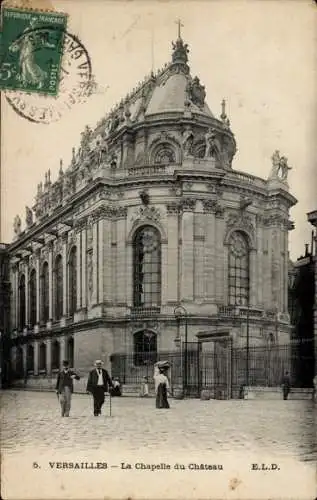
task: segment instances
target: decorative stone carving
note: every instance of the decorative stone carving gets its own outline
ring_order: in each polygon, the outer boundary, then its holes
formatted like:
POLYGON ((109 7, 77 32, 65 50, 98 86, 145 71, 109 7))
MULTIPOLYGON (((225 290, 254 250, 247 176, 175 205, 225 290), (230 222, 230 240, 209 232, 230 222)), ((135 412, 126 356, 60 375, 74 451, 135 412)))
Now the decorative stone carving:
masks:
POLYGON ((193 211, 195 208, 196 204, 196 200, 192 198, 183 198, 180 203, 181 207, 183 211, 193 211))
POLYGON ((205 152, 205 158, 214 157, 212 158, 217 158, 219 153, 218 148, 216 141, 216 137, 214 129, 209 128, 206 133, 205 136, 205 145, 206 143, 205 152))
POLYGON ((126 218, 128 209, 126 209, 128 208, 123 206, 119 206, 117 207, 113 207, 113 213, 116 218, 126 218))
POLYGON ((61 253, 62 253, 62 240, 63 239, 59 238, 55 240, 54 241, 54 254, 57 255, 61 253))
POLYGON ((187 126, 183 132, 182 137, 182 148, 183 156, 184 158, 193 156, 192 155, 192 148, 194 137, 194 136, 193 132, 190 126, 187 126))
MULTIPOLYGON (((227 223, 226 221, 227 229, 227 235, 234 228, 234 229, 238 231, 240 230, 244 231, 248 234, 254 244, 255 231, 253 223, 251 217, 244 213, 238 212, 231 212, 228 216, 227 223)), ((225 240, 227 240, 227 236, 226 237, 225 240)))
POLYGON ((175 41, 177 42, 172 42, 173 53, 172 54, 172 62, 175 63, 186 64, 188 60, 188 58, 187 54, 189 53, 188 44, 184 44, 183 39, 179 38, 175 41))
POLYGON ((206 200, 202 200, 203 207, 204 211, 204 213, 216 213, 220 208, 220 206, 216 200, 212 200, 208 199, 206 200))
POLYGON ((176 163, 176 159, 175 152, 170 145, 165 143, 160 146, 157 150, 154 157, 153 163, 156 164, 161 164, 165 165, 172 164, 176 163))
POLYGON ((87 220, 87 230, 86 234, 87 238, 87 249, 91 249, 93 244, 93 219, 91 215, 90 215, 87 220))
POLYGON ((204 106, 205 99, 206 95, 205 88, 200 82, 199 78, 196 76, 193 80, 188 82, 186 89, 188 94, 188 96, 192 103, 196 105, 201 108, 204 106))
POLYGON ((26 211, 25 219, 26 227, 29 229, 33 224, 33 213, 31 209, 27 206, 25 207, 26 211))
POLYGON ((19 237, 21 233, 21 219, 18 214, 15 217, 13 226, 15 237, 19 237))
POLYGON ((131 218, 132 222, 134 222, 138 220, 144 220, 144 221, 148 220, 156 222, 160 220, 161 214, 159 209, 153 206, 140 206, 134 213, 131 218))
POLYGON ((171 202, 166 205, 167 213, 169 215, 176 215, 180 213, 180 206, 179 202, 171 202))
POLYGON ((292 167, 289 167, 287 158, 283 156, 281 158, 279 151, 280 150, 275 150, 275 151, 272 156, 272 167, 269 179, 275 179, 286 182, 287 180, 288 175, 288 171, 292 169, 292 167))

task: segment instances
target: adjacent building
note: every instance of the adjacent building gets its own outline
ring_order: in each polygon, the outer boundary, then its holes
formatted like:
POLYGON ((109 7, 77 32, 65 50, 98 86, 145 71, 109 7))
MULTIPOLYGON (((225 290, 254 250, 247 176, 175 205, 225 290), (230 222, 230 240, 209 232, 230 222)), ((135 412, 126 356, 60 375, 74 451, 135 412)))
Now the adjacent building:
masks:
MULTIPOLYGON (((71 164, 64 169, 61 162, 58 178, 53 181, 49 170, 37 188, 34 206, 27 209, 23 228, 19 215, 14 220, 14 241, 9 245, 11 294, 12 366, 16 379, 28 384, 46 385, 67 357, 81 373, 86 373, 95 358, 102 358, 108 368, 136 376, 159 355, 178 351, 199 344, 201 350, 211 351, 220 346, 225 360, 230 359, 230 349, 283 344, 289 344, 291 329, 288 310, 288 231, 294 228, 288 213, 297 200, 289 193, 287 159, 277 151, 273 152, 271 174, 265 179, 233 169, 237 145, 223 101, 219 118, 211 111, 206 101, 206 91, 199 78, 191 74, 188 62, 188 47, 180 36, 173 45, 172 60, 162 69, 144 80, 92 129, 87 126, 82 135, 80 148, 73 152, 71 164), (128 356, 123 368, 117 364, 121 354, 128 356)), ((256 384, 258 364, 250 367, 256 384)), ((188 378, 191 373, 189 357, 188 378)))

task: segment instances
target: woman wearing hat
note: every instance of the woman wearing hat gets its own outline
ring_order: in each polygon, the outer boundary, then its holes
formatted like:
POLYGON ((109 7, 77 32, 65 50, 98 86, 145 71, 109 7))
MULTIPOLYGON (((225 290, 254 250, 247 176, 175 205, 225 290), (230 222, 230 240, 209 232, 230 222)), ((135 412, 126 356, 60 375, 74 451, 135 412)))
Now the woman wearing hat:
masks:
POLYGON ((167 397, 168 392, 169 388, 169 383, 168 379, 166 375, 168 367, 163 365, 157 365, 154 377, 156 396, 156 408, 162 409, 166 409, 170 408, 167 397))

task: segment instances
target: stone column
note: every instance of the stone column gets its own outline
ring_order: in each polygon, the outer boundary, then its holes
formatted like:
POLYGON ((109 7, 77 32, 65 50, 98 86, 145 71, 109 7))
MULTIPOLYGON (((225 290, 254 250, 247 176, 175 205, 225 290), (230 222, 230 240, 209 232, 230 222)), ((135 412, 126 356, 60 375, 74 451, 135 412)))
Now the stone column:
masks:
POLYGON ((117 212, 116 231, 117 254, 116 263, 117 267, 116 280, 116 295, 117 303, 121 305, 126 305, 127 301, 126 270, 126 225, 127 207, 119 207, 117 212))
POLYGON ((29 325, 29 273, 28 260, 25 260, 25 321, 26 325, 29 325))
POLYGON ((63 362, 66 358, 67 353, 66 352, 66 340, 65 336, 62 336, 60 339, 60 368, 61 370, 63 366, 63 362))
POLYGON ((162 262, 163 278, 162 276, 163 292, 162 303, 163 301, 163 297, 167 299, 167 302, 175 303, 178 302, 178 289, 179 285, 178 266, 179 261, 178 254, 178 225, 179 209, 176 203, 167 204, 167 236, 168 240, 167 253, 167 262, 162 262), (165 271, 163 265, 163 264, 167 265, 165 271), (165 287, 167 287, 167 291, 165 291, 165 287))
POLYGON ((256 268, 257 276, 257 305, 262 308, 263 306, 263 297, 264 279, 263 275, 264 271, 263 266, 263 235, 262 218, 257 217, 257 255, 257 264, 256 268))
POLYGON ((286 227, 284 230, 284 293, 283 308, 283 312, 288 313, 288 231, 286 227))
POLYGON ((93 226, 93 246, 92 265, 93 269, 92 284, 92 305, 97 304, 98 300, 98 245, 98 220, 94 219, 93 226))
POLYGON ((182 203, 183 212, 181 222, 181 233, 182 243, 181 256, 182 260, 181 287, 181 300, 189 301, 193 301, 194 293, 194 220, 194 215, 193 211, 195 206, 195 200, 189 199, 184 199, 182 203))
POLYGON ((17 268, 16 264, 11 264, 10 267, 10 281, 12 284, 12 291, 10 308, 11 314, 11 330, 15 330, 17 327, 17 298, 18 294, 17 283, 17 268))
POLYGON ((111 269, 111 279, 110 283, 111 289, 110 288, 111 297, 110 301, 115 304, 117 303, 117 221, 112 219, 111 224, 111 257, 110 261, 111 269))
POLYGON ((81 244, 82 242, 81 251, 81 272, 82 270, 81 277, 81 285, 82 291, 81 295, 82 299, 81 302, 81 306, 83 309, 87 307, 87 287, 86 285, 87 281, 86 276, 87 278, 87 265, 86 244, 86 231, 84 228, 81 233, 81 244))
POLYGON ((62 256, 63 276, 63 314, 64 318, 68 314, 67 307, 68 300, 67 299, 67 288, 68 290, 67 283, 67 274, 68 276, 67 269, 67 234, 62 236, 62 256))
POLYGON ((35 341, 33 345, 34 347, 34 375, 38 375, 39 371, 39 342, 37 341, 35 341))
POLYGON ((46 342, 46 374, 50 376, 52 372, 52 365, 51 361, 52 357, 52 341, 50 337, 46 342))
POLYGON ((103 300, 106 304, 112 303, 114 299, 114 291, 112 285, 112 222, 109 213, 107 218, 103 221, 103 228, 102 232, 103 246, 103 300))
POLYGON ((36 254, 36 323, 39 324, 40 322, 40 250, 37 250, 35 256, 36 254))
POLYGON ((103 236, 103 227, 104 221, 103 219, 99 219, 97 223, 98 225, 98 271, 97 269, 98 277, 98 290, 97 303, 103 303, 104 299, 104 295, 103 291, 104 285, 104 259, 103 236))
POLYGON ((81 239, 81 234, 79 230, 78 230, 76 234, 76 272, 77 292, 77 296, 76 300, 77 304, 77 310, 81 309, 82 305, 81 296, 82 298, 82 275, 81 271, 82 267, 81 262, 82 264, 82 259, 81 254, 82 256, 81 239))
POLYGON ((204 218, 204 214, 195 214, 194 219, 194 296, 195 300, 202 301, 204 297, 204 255, 205 237, 204 218))
POLYGON ((223 210, 219 209, 216 213, 216 268, 215 272, 216 292, 216 301, 219 305, 224 303, 224 271, 225 273, 224 264, 224 255, 223 251, 224 237, 225 227, 223 210))
POLYGON ((24 376, 25 377, 27 373, 27 345, 29 344, 26 344, 22 345, 23 360, 24 376))
POLYGON ((48 255, 48 260, 49 288, 49 320, 53 320, 53 244, 50 242, 48 245, 49 254, 48 255))
POLYGON ((256 260, 257 254, 255 249, 251 249, 249 255, 250 262, 249 263, 250 274, 249 277, 249 295, 250 293, 249 302, 250 306, 252 307, 256 306, 257 302, 257 289, 256 276, 257 272, 256 265, 257 265, 256 260))
POLYGON ((272 228, 267 226, 266 231, 266 245, 267 249, 266 258, 266 265, 264 266, 265 286, 266 308, 272 309, 273 305, 272 294, 272 228))
POLYGON ((205 257, 204 261, 205 291, 205 300, 208 302, 215 302, 216 278, 215 274, 216 248, 216 227, 215 210, 211 207, 210 207, 204 203, 205 221, 205 257))

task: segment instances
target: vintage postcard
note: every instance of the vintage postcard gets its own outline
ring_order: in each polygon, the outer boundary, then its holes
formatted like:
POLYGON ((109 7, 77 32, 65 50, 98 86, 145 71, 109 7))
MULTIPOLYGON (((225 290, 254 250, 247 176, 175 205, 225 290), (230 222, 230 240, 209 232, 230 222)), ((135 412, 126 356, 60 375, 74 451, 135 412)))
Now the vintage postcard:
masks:
POLYGON ((0 58, 1 123, 0 311, 1 427, 1 498, 8 500, 114 500, 313 499, 317 497, 316 440, 317 385, 316 331, 317 223, 315 132, 316 124, 316 4, 309 1, 196 1, 8 0, 1 3, 0 58))

